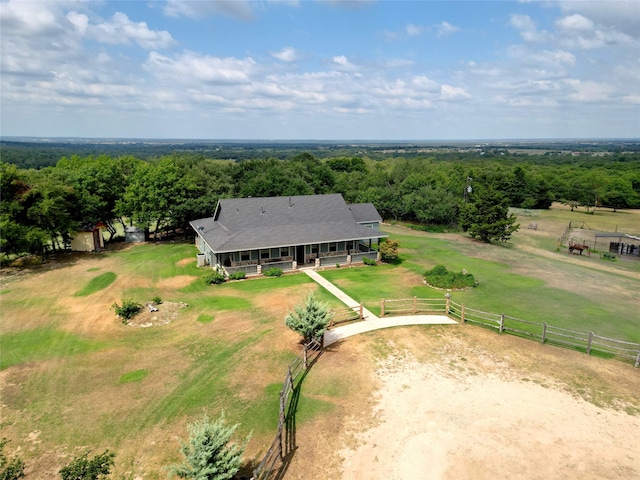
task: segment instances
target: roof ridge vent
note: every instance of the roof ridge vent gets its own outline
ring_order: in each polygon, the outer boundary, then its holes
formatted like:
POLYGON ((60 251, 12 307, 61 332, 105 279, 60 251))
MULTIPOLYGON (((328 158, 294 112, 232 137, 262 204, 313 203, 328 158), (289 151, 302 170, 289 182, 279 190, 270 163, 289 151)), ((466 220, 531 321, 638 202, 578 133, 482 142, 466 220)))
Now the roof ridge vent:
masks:
POLYGON ((260 214, 263 215, 265 214, 265 210, 264 205, 261 205, 260 210, 261 208, 260 214))
POLYGON ((292 198, 290 195, 288 199, 289 201, 289 208, 292 208, 295 204, 294 202, 293 204, 292 198))

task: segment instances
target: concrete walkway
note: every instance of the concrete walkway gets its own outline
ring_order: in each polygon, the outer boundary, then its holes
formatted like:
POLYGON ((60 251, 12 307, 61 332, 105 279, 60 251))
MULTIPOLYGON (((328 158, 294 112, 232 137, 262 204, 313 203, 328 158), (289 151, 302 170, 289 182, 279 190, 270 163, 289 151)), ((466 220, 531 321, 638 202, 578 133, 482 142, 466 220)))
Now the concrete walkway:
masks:
MULTIPOLYGON (((456 321, 444 315, 421 315, 403 316, 379 318, 368 310, 363 308, 364 321, 354 323, 340 327, 325 331, 324 342, 325 347, 343 339, 358 334, 380 329, 398 326, 419 325, 448 324, 457 324, 456 321)), ((304 272, 317 283, 339 299, 346 305, 354 310, 359 310, 360 304, 347 295, 330 282, 325 279, 314 270, 305 270, 304 272)))

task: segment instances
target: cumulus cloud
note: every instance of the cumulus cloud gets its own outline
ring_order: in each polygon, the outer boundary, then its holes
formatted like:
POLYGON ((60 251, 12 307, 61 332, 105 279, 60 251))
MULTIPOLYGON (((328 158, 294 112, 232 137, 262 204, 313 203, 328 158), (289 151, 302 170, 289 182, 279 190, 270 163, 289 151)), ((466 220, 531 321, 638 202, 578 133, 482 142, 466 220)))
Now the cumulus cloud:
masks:
POLYGON ((549 40, 550 34, 545 31, 539 31, 535 22, 528 15, 514 14, 510 16, 509 24, 520 31, 520 35, 525 42, 540 43, 549 40))
POLYGON ((636 0, 596 1, 590 2, 571 0, 564 0, 560 2, 561 9, 567 13, 574 12, 586 18, 605 29, 610 30, 627 35, 636 39, 640 39, 640 3, 636 0))
POLYGON ((166 31, 151 30, 145 22, 134 22, 130 20, 126 14, 117 11, 109 21, 93 24, 89 23, 87 15, 77 13, 72 11, 67 14, 67 18, 76 28, 81 34, 85 34, 90 38, 99 42, 109 44, 128 44, 134 41, 143 48, 148 49, 160 49, 165 48, 175 43, 171 35, 166 31))
POLYGON ((272 56, 277 59, 284 62, 295 62, 298 58, 298 53, 296 49, 292 47, 286 47, 281 50, 273 53, 272 52, 272 56))
POLYGON ((450 22, 442 21, 437 27, 437 36, 440 37, 444 37, 452 34, 459 31, 461 29, 460 28, 449 23, 450 22))
POLYGON ((156 77, 180 84, 196 84, 200 83, 211 84, 241 84, 249 82, 256 65, 255 61, 251 58, 244 59, 215 57, 187 51, 175 57, 162 55, 157 52, 153 51, 149 55, 144 67, 156 77))

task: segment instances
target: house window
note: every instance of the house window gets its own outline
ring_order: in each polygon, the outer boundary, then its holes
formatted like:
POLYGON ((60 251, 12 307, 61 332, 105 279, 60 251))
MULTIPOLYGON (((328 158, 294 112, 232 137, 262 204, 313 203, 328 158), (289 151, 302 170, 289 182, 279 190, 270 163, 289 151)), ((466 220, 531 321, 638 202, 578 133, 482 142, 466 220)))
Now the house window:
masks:
POLYGON ((328 244, 325 243, 320 245, 320 249, 321 253, 325 253, 328 252, 328 244))
POLYGON ((289 247, 281 247, 280 250, 280 255, 281 257, 285 257, 289 256, 289 247))
POLYGON ((353 241, 348 241, 350 242, 346 242, 346 250, 353 250, 354 246, 353 248, 353 241))
POLYGON ((311 245, 311 253, 314 254, 318 254, 319 249, 319 245, 317 244, 313 244, 315 245, 311 245))
POLYGON ((279 256, 279 249, 277 248, 270 248, 271 258, 278 258, 279 256))
POLYGON ((332 252, 336 252, 337 250, 337 243, 333 242, 329 244, 329 251, 332 252))
POLYGON ((264 249, 260 250, 260 259, 263 260, 268 260, 269 258, 269 250, 267 249, 264 249))
POLYGON ((339 242, 338 245, 338 250, 340 251, 344 251, 345 249, 345 242, 339 242))
POLYGON ((240 254, 240 260, 243 261, 249 261, 250 259, 250 252, 248 251, 241 251, 240 254))
POLYGON ((259 251, 257 250, 252 250, 251 253, 251 260, 254 261, 258 260, 259 258, 259 251))

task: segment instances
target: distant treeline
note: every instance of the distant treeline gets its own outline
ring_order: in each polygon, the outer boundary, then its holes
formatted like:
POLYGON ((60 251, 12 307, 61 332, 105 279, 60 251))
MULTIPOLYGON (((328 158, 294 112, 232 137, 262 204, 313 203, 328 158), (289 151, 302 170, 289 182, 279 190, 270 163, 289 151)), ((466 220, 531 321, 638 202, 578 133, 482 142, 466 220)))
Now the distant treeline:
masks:
POLYGON ((143 160, 157 159, 165 156, 188 154, 200 156, 205 159, 242 161, 269 158, 284 160, 306 152, 320 159, 357 156, 374 160, 383 160, 396 156, 407 158, 421 158, 427 156, 453 160, 476 156, 491 158, 497 156, 524 156, 553 157, 553 162, 564 155, 569 162, 572 154, 594 155, 640 153, 640 141, 624 140, 580 141, 524 141, 475 143, 467 141, 442 143, 372 142, 272 141, 228 141, 132 140, 16 141, 2 139, 0 143, 0 161, 12 164, 24 169, 32 168, 37 169, 56 165, 61 158, 76 155, 81 157, 107 155, 114 157, 130 155, 143 160))
POLYGON ((78 228, 101 222, 113 236, 116 223, 134 223, 149 231, 188 230, 188 221, 211 215, 219 198, 341 193, 349 203, 372 202, 385 219, 402 220, 425 226, 466 227, 472 207, 480 201, 523 208, 548 208, 554 200, 576 207, 640 208, 640 153, 623 153, 600 156, 511 155, 503 151, 452 151, 431 155, 396 155, 377 160, 364 156, 329 156, 321 158, 309 152, 298 153, 285 159, 270 157, 240 161, 213 159, 197 152, 175 153, 145 160, 131 155, 74 155, 60 159, 55 165, 37 170, 20 168, 13 164, 1 162, 0 245, 5 254, 42 253, 48 248, 60 248, 78 228))

